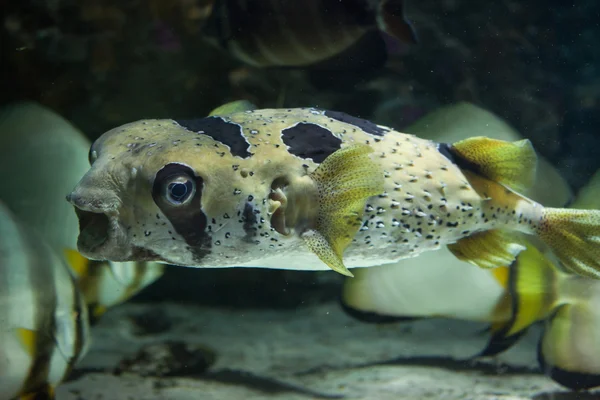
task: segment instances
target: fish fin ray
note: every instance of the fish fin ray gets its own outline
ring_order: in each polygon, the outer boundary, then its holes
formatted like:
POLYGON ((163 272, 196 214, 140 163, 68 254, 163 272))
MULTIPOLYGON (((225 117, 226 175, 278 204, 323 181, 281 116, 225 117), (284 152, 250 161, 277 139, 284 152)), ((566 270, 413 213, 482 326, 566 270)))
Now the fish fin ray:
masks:
POLYGON ((316 184, 318 195, 318 208, 315 229, 308 230, 302 236, 309 248, 313 252, 332 269, 345 275, 352 276, 343 263, 342 256, 344 251, 360 228, 367 198, 383 193, 383 172, 380 168, 368 155, 373 151, 368 145, 353 145, 338 150, 325 159, 310 176, 316 184))
POLYGON ((495 268, 502 265, 509 265, 514 261, 516 257, 525 247, 511 237, 507 232, 500 230, 489 230, 487 231, 477 232, 471 235, 461 239, 455 243, 448 245, 448 248, 458 259, 469 262, 483 268, 495 268))
POLYGON ((582 276, 600 279, 600 244, 598 240, 600 236, 600 210, 585 210, 573 209, 545 208, 542 219, 535 230, 538 235, 550 248, 567 270, 582 276))
POLYGON ((449 148, 450 153, 457 158, 457 166, 471 170, 493 181, 500 183, 518 191, 523 191, 532 185, 536 176, 537 156, 530 141, 526 139, 511 142, 483 137, 473 137, 452 144, 449 148))

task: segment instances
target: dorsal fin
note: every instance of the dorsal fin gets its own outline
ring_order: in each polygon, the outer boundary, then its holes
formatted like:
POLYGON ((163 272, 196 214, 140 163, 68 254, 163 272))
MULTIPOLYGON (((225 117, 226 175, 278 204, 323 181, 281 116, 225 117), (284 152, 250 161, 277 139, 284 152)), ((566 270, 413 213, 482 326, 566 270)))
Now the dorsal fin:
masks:
POLYGON ((236 100, 238 101, 233 101, 222 105, 214 109, 210 112, 208 116, 221 116, 241 112, 255 110, 257 107, 253 104, 247 100, 236 100))
POLYGON ((450 145, 440 145, 440 151, 444 150, 451 155, 452 159, 460 168, 470 170, 486 178, 507 186, 517 191, 521 191, 533 184, 536 174, 537 157, 530 141, 526 139, 510 142, 482 137, 475 137, 463 140, 450 145))

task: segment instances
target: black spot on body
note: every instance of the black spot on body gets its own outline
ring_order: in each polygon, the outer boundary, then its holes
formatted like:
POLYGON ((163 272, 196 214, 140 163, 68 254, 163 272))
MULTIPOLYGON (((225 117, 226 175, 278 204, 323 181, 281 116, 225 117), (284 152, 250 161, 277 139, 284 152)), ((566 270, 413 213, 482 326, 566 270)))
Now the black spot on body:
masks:
POLYGON ((210 238, 206 231, 208 222, 206 215, 202 212, 201 203, 203 184, 202 178, 195 175, 192 169, 184 165, 175 163, 168 164, 159 170, 154 181, 152 192, 153 199, 164 215, 171 223, 176 232, 182 236, 194 255, 195 261, 199 261, 205 257, 210 251, 211 243, 210 238), (194 197, 188 202, 182 205, 176 206, 167 201, 163 195, 163 183, 173 176, 184 174, 195 181, 196 187, 196 191, 194 197))
POLYGON ((242 214, 241 220, 243 223, 243 228, 246 235, 246 240, 249 240, 257 234, 257 226, 258 220, 252 204, 247 202, 244 207, 242 214))
POLYGON ((383 136, 389 131, 385 129, 378 126, 372 122, 367 120, 355 117, 341 112, 333 111, 325 111, 324 114, 326 116, 332 118, 341 122, 347 123, 358 127, 367 133, 379 136, 383 136))
POLYGON ((341 148, 342 141, 338 138, 330 131, 316 124, 300 122, 295 126, 282 130, 282 140, 289 148, 290 153, 304 159, 310 158, 317 163, 321 163, 330 155, 341 148))
POLYGON ((216 116, 199 119, 189 120, 174 120, 177 124, 190 131, 195 132, 209 136, 215 140, 229 147, 232 155, 243 158, 248 158, 252 154, 248 151, 249 145, 246 141, 243 135, 241 126, 234 123, 227 122, 221 118, 216 116))

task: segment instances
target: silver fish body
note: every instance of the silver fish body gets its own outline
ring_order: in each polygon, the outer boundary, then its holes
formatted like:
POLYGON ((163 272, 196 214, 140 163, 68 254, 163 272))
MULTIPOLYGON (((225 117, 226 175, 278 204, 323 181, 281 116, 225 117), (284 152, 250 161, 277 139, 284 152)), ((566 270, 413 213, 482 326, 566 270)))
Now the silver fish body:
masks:
POLYGON ((87 351, 89 340, 89 330, 87 308, 68 267, 59 255, 36 234, 24 227, 4 205, 0 203, 0 285, 0 319, 2 326, 0 335, 0 399, 11 399, 17 396, 41 392, 52 393, 54 387, 60 383, 87 351))
POLYGON ((22 223, 39 234, 52 248, 54 252, 63 258, 77 275, 78 284, 91 308, 97 312, 124 301, 160 277, 165 266, 154 263, 91 263, 76 252, 78 231, 78 221, 70 206, 64 199, 65 195, 89 167, 88 153, 91 143, 80 131, 66 120, 52 111, 35 103, 24 102, 11 104, 0 109, 0 174, 4 183, 0 188, 0 199, 22 223))

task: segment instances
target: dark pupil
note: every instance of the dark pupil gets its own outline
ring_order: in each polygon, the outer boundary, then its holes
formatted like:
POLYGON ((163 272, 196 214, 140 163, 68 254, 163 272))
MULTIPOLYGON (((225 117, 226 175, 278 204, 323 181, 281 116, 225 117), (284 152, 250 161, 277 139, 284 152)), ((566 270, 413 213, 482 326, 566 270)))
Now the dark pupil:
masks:
POLYGON ((188 182, 184 183, 179 182, 169 183, 168 189, 171 196, 175 201, 182 201, 188 193, 188 182))

